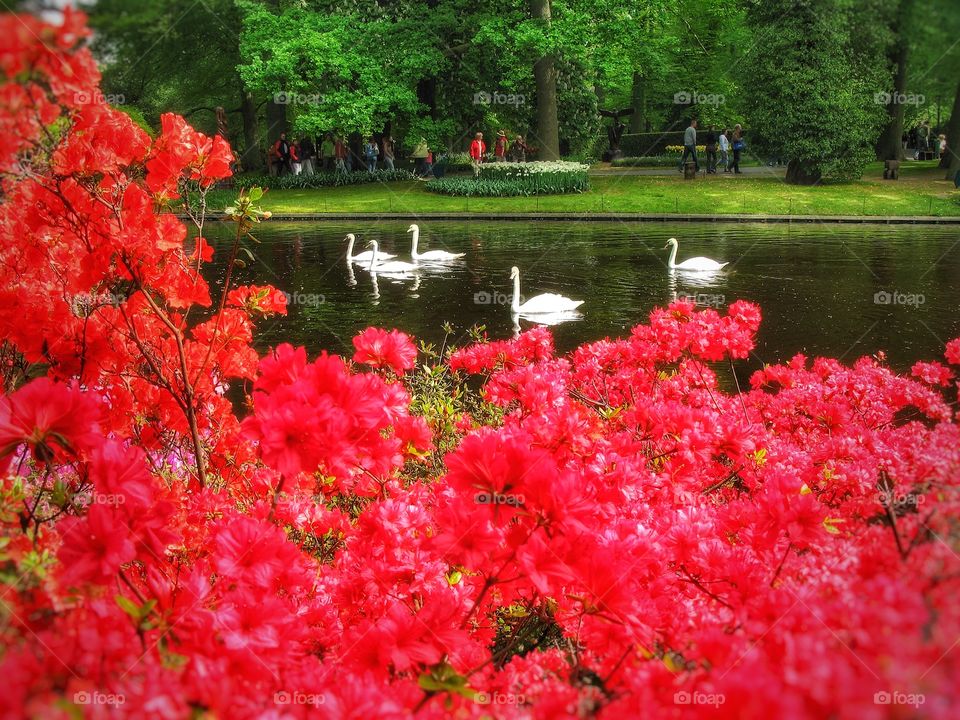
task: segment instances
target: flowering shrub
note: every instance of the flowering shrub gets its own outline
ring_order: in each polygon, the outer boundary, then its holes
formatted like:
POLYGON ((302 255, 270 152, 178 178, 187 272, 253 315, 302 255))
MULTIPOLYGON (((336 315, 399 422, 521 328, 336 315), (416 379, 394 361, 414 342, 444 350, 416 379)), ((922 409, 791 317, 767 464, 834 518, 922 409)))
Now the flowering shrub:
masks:
POLYGON ((166 209, 177 196, 206 189, 229 172, 230 149, 169 115, 153 142, 120 113, 96 101, 97 70, 80 42, 86 33, 82 16, 68 10, 59 29, 27 17, 0 16, 0 169, 3 173, 0 325, 5 393, 0 399, 0 649, 5 717, 258 718, 597 718, 702 716, 740 718, 951 718, 957 704, 960 560, 957 554, 960 434, 954 410, 960 339, 950 342, 942 362, 921 363, 902 377, 870 357, 847 367, 834 360, 797 358, 759 370, 741 393, 720 388, 727 361, 749 356, 761 318, 757 306, 737 301, 723 315, 682 302, 655 311, 625 339, 597 341, 557 358, 549 331, 541 327, 510 341, 480 342, 439 355, 399 332, 371 328, 356 338, 353 360, 282 345, 260 359, 250 347, 255 318, 286 309, 273 287, 232 286, 229 268, 216 298, 199 271, 216 251, 234 255, 263 215, 256 190, 242 194, 228 212, 238 228, 234 242, 214 249, 203 238, 203 216, 192 217, 201 238, 185 246, 185 228, 166 209))
MULTIPOLYGON (((684 150, 684 145, 665 145, 665 150, 672 153, 681 154, 684 150)), ((704 153, 706 149, 706 145, 697 145, 696 149, 698 153, 704 153)))

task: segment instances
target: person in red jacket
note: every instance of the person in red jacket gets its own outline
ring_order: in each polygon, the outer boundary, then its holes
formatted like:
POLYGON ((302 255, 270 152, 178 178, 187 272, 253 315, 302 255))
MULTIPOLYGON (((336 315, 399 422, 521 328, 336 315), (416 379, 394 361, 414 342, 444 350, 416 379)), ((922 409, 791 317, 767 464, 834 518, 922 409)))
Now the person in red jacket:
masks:
POLYGON ((292 173, 291 157, 291 145, 288 141, 285 132, 281 132, 279 138, 274 144, 271 149, 270 156, 276 169, 276 175, 283 175, 285 172, 292 173))
POLYGON ((484 156, 486 152, 486 146, 483 140, 483 132, 477 132, 474 139, 471 143, 469 152, 472 162, 474 177, 479 176, 480 166, 483 161, 484 156))

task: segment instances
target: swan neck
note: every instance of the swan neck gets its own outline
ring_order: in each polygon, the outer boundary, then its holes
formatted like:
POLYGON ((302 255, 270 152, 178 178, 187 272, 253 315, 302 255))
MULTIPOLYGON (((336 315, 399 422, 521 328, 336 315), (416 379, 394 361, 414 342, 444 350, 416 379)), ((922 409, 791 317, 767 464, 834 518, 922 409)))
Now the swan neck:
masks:
POLYGON ((678 248, 678 243, 671 243, 671 250, 668 262, 668 267, 672 268, 676 267, 676 259, 678 248))
POLYGON ((520 280, 519 275, 515 275, 513 279, 513 296, 511 306, 512 312, 518 312, 520 305, 520 280))
POLYGON ((371 272, 372 272, 377 260, 378 253, 378 249, 376 243, 373 243, 371 250, 371 255, 369 268, 371 272))
POLYGON ((348 260, 352 260, 353 256, 353 251, 355 239, 353 237, 349 237, 348 240, 347 252, 346 255, 348 260))
POLYGON ((419 228, 415 227, 412 232, 412 245, 411 256, 415 259, 418 255, 418 250, 419 228))

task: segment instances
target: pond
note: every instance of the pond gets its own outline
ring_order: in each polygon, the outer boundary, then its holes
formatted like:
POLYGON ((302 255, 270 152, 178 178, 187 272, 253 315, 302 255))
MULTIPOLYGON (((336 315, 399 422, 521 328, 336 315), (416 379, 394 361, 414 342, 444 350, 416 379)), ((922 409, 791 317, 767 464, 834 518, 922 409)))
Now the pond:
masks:
MULTIPOLYGON (((362 266, 347 267, 345 233, 357 234, 357 253, 371 240, 409 262, 408 220, 298 223, 266 222, 256 233, 261 244, 246 243, 255 258, 236 272, 237 283, 269 283, 290 294, 289 316, 259 320, 257 344, 261 349, 284 341, 307 346, 309 352, 352 353, 351 337, 369 325, 400 329, 428 342, 443 342, 445 322, 455 329, 448 342, 463 344, 469 327, 482 324, 492 339, 513 335, 511 265, 520 267, 523 296, 554 292, 585 301, 581 319, 553 326, 557 347, 566 351, 581 343, 626 334, 633 325, 645 321, 651 309, 677 297, 692 296, 701 305, 722 307, 739 298, 759 303, 764 318, 751 367, 787 360, 797 352, 851 360, 883 349, 894 367, 904 371, 914 360, 941 358, 945 342, 960 334, 960 229, 943 226, 737 223, 422 221, 420 250, 439 249, 466 253, 464 258, 446 267, 428 266, 410 278, 373 277, 362 266), (696 254, 731 262, 722 272, 703 276, 667 272, 666 239, 679 238, 678 261, 696 254)), ((215 223, 207 233, 219 251, 209 269, 210 279, 221 284, 233 226, 215 223)), ((520 318, 523 330, 533 325, 520 318)))

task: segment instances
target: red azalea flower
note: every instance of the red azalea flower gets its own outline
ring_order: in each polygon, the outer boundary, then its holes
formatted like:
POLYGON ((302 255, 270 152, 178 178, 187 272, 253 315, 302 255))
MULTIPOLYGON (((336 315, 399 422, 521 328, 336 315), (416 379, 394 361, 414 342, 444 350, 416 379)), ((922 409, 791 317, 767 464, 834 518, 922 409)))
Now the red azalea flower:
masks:
POLYGON ((398 373, 402 373, 415 367, 417 351, 412 339, 406 334, 396 330, 388 331, 372 327, 367 329, 353 339, 353 343, 356 349, 353 360, 359 363, 368 364, 375 367, 390 368, 398 373))
POLYGON ((37 460, 46 462, 65 455, 89 451, 104 440, 99 428, 100 406, 96 398, 72 386, 56 383, 48 378, 38 378, 11 395, 0 399, 0 457, 6 456, 22 444, 28 445, 37 460))

